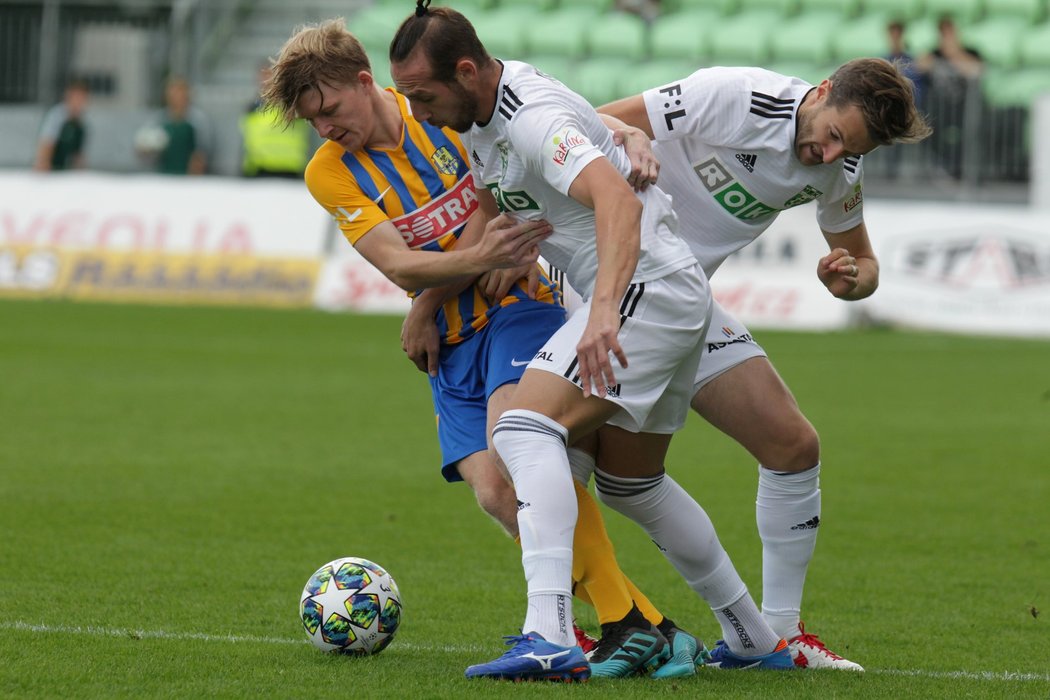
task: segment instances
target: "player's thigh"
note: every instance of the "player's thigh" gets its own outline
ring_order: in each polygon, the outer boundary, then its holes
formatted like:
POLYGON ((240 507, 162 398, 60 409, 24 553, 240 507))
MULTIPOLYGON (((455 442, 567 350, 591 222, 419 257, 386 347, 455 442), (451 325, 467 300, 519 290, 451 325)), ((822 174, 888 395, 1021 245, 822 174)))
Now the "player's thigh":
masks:
POLYGON ((514 392, 509 408, 534 411, 550 418, 570 431, 568 444, 573 444, 581 437, 597 429, 622 409, 617 404, 593 395, 585 398, 580 388, 560 374, 529 366, 514 392))
POLYGON ((663 472, 665 459, 672 435, 655 433, 634 433, 612 425, 605 425, 598 430, 599 441, 597 463, 600 470, 611 475, 630 478, 638 478, 658 475, 663 472))
POLYGON ((700 388, 691 401, 692 408, 711 424, 737 441, 763 464, 787 468, 782 455, 785 451, 793 452, 802 451, 818 453, 801 457, 803 468, 811 467, 820 456, 815 431, 800 409, 793 395, 766 357, 752 357, 723 372, 700 388))

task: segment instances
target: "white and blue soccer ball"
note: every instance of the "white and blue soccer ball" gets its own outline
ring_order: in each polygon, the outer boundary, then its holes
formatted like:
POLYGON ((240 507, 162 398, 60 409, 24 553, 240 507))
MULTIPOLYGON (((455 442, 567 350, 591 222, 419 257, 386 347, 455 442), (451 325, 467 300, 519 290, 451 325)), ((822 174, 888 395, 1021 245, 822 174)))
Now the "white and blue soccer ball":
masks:
POLYGON ((401 621, 402 603, 397 584, 385 569, 370 560, 353 557, 346 557, 326 563, 312 575, 303 590, 299 606, 300 618, 309 640, 321 650, 352 654, 375 654, 386 648, 393 639, 401 621))

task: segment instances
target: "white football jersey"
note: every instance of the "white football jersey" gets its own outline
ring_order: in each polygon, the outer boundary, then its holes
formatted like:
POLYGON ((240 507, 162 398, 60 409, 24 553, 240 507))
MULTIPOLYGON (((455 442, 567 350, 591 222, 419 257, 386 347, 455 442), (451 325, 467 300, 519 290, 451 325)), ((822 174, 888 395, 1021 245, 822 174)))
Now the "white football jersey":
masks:
MULTIPOLYGON (((545 219, 553 225, 554 233, 539 246, 544 258, 564 272, 571 285, 587 300, 592 292, 598 264, 594 211, 568 197, 568 189, 583 168, 597 158, 607 157, 625 177, 631 168, 622 147, 614 146, 611 133, 588 102, 553 78, 524 63, 505 60, 498 90, 496 110, 486 126, 474 125, 465 139, 477 188, 489 188, 502 211, 523 219, 545 219)), ((676 235, 677 221, 668 196, 658 188, 651 188, 638 195, 643 203, 640 253, 632 283, 651 281, 697 263, 688 246, 676 235)))
POLYGON ((801 80, 757 68, 714 68, 700 69, 684 79, 645 91, 642 95, 655 137, 654 153, 661 163, 659 186, 671 195, 680 221, 678 230, 710 277, 728 256, 757 238, 784 209, 816 200, 818 225, 829 233, 841 233, 863 222, 861 157, 850 157, 828 164, 805 166, 798 160, 795 148, 798 106, 813 87, 801 80))

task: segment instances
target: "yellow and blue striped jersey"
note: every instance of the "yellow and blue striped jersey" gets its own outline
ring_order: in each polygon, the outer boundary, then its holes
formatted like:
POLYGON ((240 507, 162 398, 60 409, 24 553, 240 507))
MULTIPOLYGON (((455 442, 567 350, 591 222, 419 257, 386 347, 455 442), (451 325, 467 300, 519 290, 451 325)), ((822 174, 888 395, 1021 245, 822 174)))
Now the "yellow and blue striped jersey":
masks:
MULTIPOLYGON (((326 141, 317 151, 306 168, 305 179, 312 196, 333 216, 347 240, 353 245, 378 224, 388 220, 397 227, 410 249, 444 251, 454 247, 463 231, 465 223, 478 207, 466 151, 456 131, 417 121, 410 113, 405 97, 388 87, 395 96, 404 122, 401 146, 391 150, 365 148, 351 154, 332 141, 326 141)), ((446 303, 437 320, 445 344, 458 343, 481 329, 498 309, 528 298, 524 281, 520 281, 498 305, 490 306, 475 284, 446 303)), ((546 275, 542 275, 537 301, 561 304, 561 290, 546 275)))

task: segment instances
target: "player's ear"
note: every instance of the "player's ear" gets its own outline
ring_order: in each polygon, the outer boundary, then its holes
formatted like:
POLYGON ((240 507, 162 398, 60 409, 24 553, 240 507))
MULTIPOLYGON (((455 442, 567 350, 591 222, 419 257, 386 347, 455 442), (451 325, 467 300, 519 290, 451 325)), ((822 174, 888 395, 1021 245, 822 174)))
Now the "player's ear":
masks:
POLYGON ((822 99, 826 99, 832 88, 833 82, 829 79, 824 79, 817 87, 817 96, 822 99))
POLYGON ((461 58, 456 64, 456 78, 459 83, 464 86, 469 85, 476 81, 478 74, 478 68, 475 62, 468 58, 461 58))
POLYGON ((357 77, 359 84, 364 88, 370 88, 374 83, 374 77, 369 71, 365 70, 358 71, 357 77))

